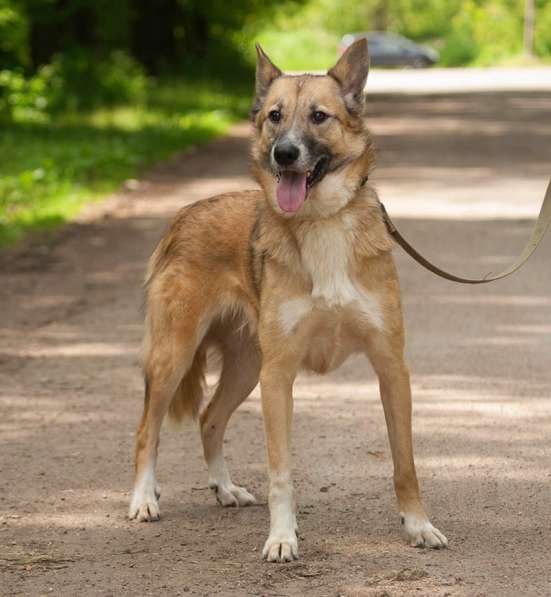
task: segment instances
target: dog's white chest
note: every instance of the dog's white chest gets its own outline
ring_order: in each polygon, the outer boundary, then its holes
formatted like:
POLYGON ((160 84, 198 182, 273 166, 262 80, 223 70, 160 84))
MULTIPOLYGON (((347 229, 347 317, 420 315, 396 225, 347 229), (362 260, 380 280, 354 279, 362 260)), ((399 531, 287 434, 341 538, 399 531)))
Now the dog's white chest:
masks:
POLYGON ((354 312, 355 316, 367 321, 374 327, 380 330, 383 326, 383 318, 381 309, 377 298, 364 290, 350 277, 349 266, 353 237, 346 225, 332 223, 314 223, 301 239, 301 257, 303 267, 312 284, 311 293, 282 303, 279 315, 281 327, 286 334, 292 334, 298 325, 311 314, 315 314, 318 320, 325 315, 332 323, 323 334, 317 336, 320 340, 329 335, 333 337, 326 345, 340 341, 335 336, 336 330, 334 326, 335 318, 339 320, 339 311, 354 312))
POLYGON ((315 301, 321 301, 332 307, 343 306, 357 299, 358 293, 349 276, 349 260, 352 247, 349 232, 341 226, 333 223, 321 223, 311 226, 302 238, 301 257, 303 266, 307 274, 312 279, 312 289, 311 298, 315 301))

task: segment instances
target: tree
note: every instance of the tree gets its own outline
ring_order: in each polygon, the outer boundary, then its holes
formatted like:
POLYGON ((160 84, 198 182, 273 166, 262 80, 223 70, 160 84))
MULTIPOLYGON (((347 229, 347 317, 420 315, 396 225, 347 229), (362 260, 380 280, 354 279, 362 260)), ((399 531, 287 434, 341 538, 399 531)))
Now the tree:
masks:
POLYGON ((524 39, 523 46, 525 54, 529 56, 533 56, 534 50, 535 15, 535 0, 525 0, 524 21, 524 39))

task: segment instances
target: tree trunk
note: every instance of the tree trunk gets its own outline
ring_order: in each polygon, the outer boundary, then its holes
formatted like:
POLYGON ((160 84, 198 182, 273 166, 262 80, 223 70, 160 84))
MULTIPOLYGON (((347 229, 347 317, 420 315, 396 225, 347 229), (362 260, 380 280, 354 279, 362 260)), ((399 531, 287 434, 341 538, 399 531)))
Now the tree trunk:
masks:
POLYGON ((535 0, 525 0, 524 27, 524 53, 529 56, 533 56, 534 35, 535 25, 535 0))

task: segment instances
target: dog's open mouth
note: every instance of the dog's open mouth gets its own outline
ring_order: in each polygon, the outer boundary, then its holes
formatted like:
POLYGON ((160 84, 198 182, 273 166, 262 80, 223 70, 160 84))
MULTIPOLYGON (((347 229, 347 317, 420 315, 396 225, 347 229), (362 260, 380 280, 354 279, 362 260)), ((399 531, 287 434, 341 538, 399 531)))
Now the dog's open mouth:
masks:
POLYGON ((322 179, 326 172, 329 161, 329 157, 323 156, 316 164, 313 170, 302 172, 298 172, 291 170, 284 170, 280 171, 276 178, 278 182, 276 192, 278 204, 283 211, 293 213, 299 210, 306 199, 310 188, 322 179))

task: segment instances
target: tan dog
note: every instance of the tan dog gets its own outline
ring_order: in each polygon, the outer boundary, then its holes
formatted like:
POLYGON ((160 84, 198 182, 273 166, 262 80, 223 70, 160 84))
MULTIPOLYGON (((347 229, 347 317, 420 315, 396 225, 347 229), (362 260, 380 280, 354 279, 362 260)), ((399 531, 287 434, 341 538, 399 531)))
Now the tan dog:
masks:
POLYGON ((229 417, 260 380, 270 476, 269 500, 271 527, 262 555, 269 561, 290 561, 298 556, 290 456, 293 381, 301 367, 323 373, 338 367, 351 353, 366 353, 378 375, 394 465, 394 479, 402 523, 412 544, 439 548, 448 545, 445 536, 430 524, 421 504, 412 451, 410 381, 404 358, 404 336, 398 280, 391 252, 392 244, 384 224, 375 190, 365 183, 374 160, 372 144, 363 118, 364 102, 363 91, 368 71, 367 45, 364 39, 352 45, 326 76, 285 76, 258 47, 258 54, 252 150, 253 171, 263 190, 220 195, 182 209, 155 251, 149 265, 145 349, 145 406, 137 437, 135 486, 128 517, 147 522, 160 516, 155 468, 161 423, 168 410, 175 418, 198 413, 210 485, 222 506, 253 504, 254 496, 232 482, 223 457, 223 437, 229 417), (221 352, 223 365, 217 389, 207 406, 202 404, 206 351, 214 346, 221 352))

